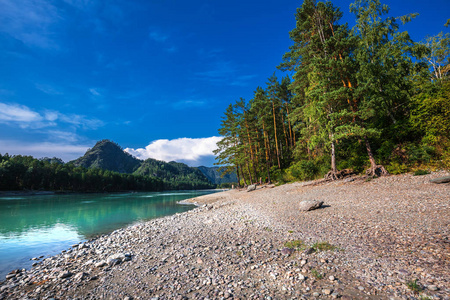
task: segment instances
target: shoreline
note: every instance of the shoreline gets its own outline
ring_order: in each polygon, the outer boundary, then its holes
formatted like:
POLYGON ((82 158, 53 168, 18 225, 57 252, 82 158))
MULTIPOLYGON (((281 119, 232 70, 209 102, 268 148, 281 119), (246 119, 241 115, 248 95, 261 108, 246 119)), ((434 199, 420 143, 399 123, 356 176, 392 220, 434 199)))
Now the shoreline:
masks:
POLYGON ((424 289, 422 295, 448 300, 450 282, 449 245, 448 241, 450 220, 450 190, 448 184, 432 184, 428 180, 449 174, 442 171, 423 176, 399 175, 380 178, 367 182, 362 180, 330 182, 315 186, 299 183, 288 184, 270 189, 259 188, 251 192, 232 190, 202 196, 182 201, 198 205, 192 210, 123 228, 72 248, 58 255, 40 260, 32 270, 18 272, 0 284, 0 299, 35 298, 84 298, 146 299, 156 297, 160 299, 195 298, 262 299, 269 296, 275 299, 291 298, 304 299, 311 297, 328 298, 413 299, 419 298, 408 287, 408 283, 416 279, 424 289), (305 213, 297 210, 298 201, 307 199, 319 199, 325 202, 325 208, 305 213), (325 242, 337 248, 309 253, 307 249, 319 242, 325 242), (286 251, 285 242, 303 241, 304 247, 286 251))

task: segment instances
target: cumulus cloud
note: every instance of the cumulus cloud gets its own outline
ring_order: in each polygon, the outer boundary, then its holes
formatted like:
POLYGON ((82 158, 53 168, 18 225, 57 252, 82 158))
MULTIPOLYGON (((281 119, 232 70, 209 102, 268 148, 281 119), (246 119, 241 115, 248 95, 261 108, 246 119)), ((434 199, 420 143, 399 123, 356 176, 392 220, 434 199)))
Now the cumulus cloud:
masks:
POLYGON ((213 137, 203 138, 182 138, 170 140, 166 139, 162 139, 154 141, 144 148, 133 149, 128 147, 124 150, 140 159, 144 159, 151 158, 168 162, 171 161, 183 162, 191 166, 198 166, 204 164, 211 164, 214 157, 213 150, 217 149, 216 145, 223 137, 214 136, 213 137))

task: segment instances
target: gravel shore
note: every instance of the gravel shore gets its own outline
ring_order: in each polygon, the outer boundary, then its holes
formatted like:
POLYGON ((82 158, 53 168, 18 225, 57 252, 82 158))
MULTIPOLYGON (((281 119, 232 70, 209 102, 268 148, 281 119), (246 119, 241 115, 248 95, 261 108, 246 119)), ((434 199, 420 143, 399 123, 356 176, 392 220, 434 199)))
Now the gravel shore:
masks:
POLYGON ((0 299, 293 299, 450 299, 450 184, 432 184, 429 179, 450 175, 442 171, 423 176, 402 175, 385 177, 367 181, 358 177, 326 183, 309 182, 288 184, 272 188, 259 186, 252 192, 234 190, 203 196, 188 201, 199 206, 193 210, 121 229, 94 240, 77 245, 54 257, 39 259, 31 270, 17 270, 8 275, 6 280, 0 284, 0 299), (317 200, 325 202, 322 208, 304 213, 298 209, 301 200, 317 200))

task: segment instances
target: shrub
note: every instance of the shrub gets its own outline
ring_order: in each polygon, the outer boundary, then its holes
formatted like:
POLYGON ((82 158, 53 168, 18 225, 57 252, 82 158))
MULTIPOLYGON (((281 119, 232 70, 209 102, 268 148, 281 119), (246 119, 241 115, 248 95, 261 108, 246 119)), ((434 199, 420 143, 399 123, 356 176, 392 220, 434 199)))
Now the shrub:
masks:
POLYGON ((431 173, 427 170, 419 170, 421 169, 417 170, 413 173, 413 176, 418 176, 430 174, 431 173))
POLYGON ((290 171, 293 177, 297 178, 301 180, 310 180, 314 179, 317 174, 319 170, 314 161, 308 160, 302 160, 290 167, 290 171))
POLYGON ((394 161, 390 163, 386 168, 389 173, 394 175, 408 172, 408 168, 405 164, 396 162, 397 161, 394 161))

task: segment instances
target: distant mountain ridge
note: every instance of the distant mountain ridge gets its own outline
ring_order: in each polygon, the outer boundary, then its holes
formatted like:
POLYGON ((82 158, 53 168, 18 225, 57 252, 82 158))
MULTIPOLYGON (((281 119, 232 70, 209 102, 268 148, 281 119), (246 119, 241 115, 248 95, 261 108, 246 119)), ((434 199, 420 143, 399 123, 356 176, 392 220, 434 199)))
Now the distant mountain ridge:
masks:
POLYGON ((222 172, 219 171, 219 167, 211 167, 199 166, 198 169, 213 183, 219 185, 219 184, 228 183, 237 183, 237 177, 235 173, 228 174, 224 174, 222 178, 222 172))
POLYGON ((166 162, 153 159, 139 160, 123 150, 118 144, 108 140, 102 140, 98 142, 81 157, 68 163, 87 168, 96 168, 123 173, 160 178, 172 184, 178 184, 181 189, 189 189, 200 186, 204 188, 211 188, 218 184, 225 183, 237 182, 236 176, 228 175, 221 179, 218 167, 209 168, 207 167, 190 167, 183 163, 173 162, 166 162))

